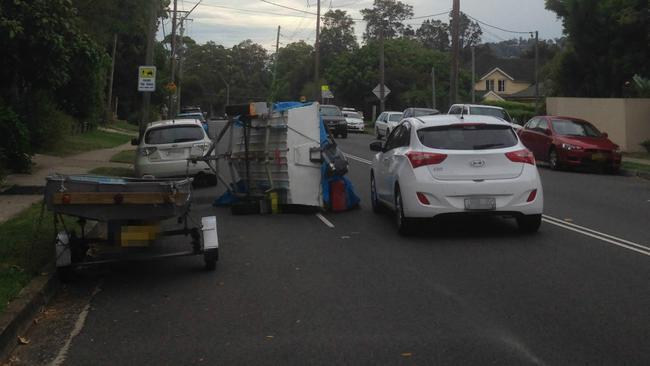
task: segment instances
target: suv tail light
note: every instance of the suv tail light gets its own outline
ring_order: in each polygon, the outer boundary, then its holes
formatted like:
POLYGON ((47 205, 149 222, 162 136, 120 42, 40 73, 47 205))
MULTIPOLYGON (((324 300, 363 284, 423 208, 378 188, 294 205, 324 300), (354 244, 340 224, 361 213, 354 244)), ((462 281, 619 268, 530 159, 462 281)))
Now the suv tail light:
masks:
POLYGON ((440 164, 447 158, 446 154, 431 153, 410 151, 406 154, 413 168, 417 168, 421 166, 430 165, 440 164))
POLYGON ((138 149, 138 153, 142 156, 148 156, 154 153, 157 149, 156 147, 144 147, 146 148, 142 148, 138 149))
POLYGON ((514 152, 509 152, 505 154, 508 159, 513 162, 524 163, 535 165, 535 161, 534 156, 531 151, 527 149, 522 149, 524 150, 512 151, 514 152))

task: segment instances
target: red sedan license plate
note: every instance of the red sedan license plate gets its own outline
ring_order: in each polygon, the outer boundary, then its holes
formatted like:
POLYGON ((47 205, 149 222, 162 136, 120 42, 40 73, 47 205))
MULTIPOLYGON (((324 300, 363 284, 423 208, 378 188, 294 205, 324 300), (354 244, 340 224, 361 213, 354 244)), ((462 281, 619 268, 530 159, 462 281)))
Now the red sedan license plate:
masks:
POLYGON ((467 198, 464 200, 465 210, 492 210, 496 209, 496 202, 495 198, 491 197, 482 197, 478 198, 467 198))
POLYGON ((593 154, 592 155, 592 160, 597 161, 604 161, 608 158, 607 157, 605 154, 601 153, 595 153, 593 154))

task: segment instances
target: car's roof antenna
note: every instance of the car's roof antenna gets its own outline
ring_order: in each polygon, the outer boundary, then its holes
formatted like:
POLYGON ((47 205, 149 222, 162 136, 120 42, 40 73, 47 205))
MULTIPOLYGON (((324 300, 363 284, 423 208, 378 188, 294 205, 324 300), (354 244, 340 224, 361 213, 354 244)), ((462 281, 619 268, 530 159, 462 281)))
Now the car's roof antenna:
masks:
POLYGON ((463 120, 464 120, 463 113, 464 115, 464 107, 466 106, 462 105, 461 108, 460 119, 463 120))

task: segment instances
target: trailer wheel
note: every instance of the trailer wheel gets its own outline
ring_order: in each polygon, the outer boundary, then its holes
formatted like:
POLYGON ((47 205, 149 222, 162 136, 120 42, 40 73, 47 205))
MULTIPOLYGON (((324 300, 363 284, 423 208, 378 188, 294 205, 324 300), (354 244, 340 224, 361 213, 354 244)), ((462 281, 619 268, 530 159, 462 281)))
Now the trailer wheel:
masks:
POLYGON ((216 268, 216 263, 218 259, 218 249, 214 249, 205 252, 204 255, 205 269, 209 271, 214 271, 216 268))

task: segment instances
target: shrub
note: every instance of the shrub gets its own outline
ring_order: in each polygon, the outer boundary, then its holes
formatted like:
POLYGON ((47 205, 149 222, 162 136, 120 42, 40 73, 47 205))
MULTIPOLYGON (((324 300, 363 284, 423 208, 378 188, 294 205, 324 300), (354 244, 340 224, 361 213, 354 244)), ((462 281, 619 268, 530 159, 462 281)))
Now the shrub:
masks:
POLYGON ((484 101, 484 104, 496 106, 503 108, 509 112, 509 114, 511 110, 522 110, 534 112, 535 110, 535 106, 534 104, 518 102, 506 101, 484 101))
POLYGON ((15 112, 11 108, 0 101, 0 178, 9 171, 24 172, 28 172, 31 166, 31 152, 29 138, 29 130, 25 124, 15 112))
POLYGON ((30 133, 30 138, 33 148, 37 151, 46 151, 55 147, 63 141, 65 136, 69 135, 76 121, 66 113, 62 112, 58 106, 46 92, 36 92, 30 99, 32 102, 27 115, 30 133))

